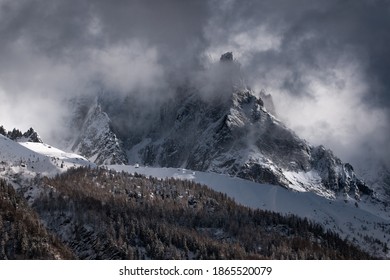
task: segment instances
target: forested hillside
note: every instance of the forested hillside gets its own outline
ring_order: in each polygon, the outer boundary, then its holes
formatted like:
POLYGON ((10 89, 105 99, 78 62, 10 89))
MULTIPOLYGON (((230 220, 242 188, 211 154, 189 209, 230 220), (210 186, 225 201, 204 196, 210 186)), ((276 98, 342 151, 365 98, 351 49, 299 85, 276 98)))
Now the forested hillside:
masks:
POLYGON ((68 247, 63 244, 55 235, 49 233, 40 221, 38 216, 33 209, 28 206, 25 199, 15 192, 14 188, 6 183, 4 180, 0 180, 0 259, 73 259, 75 256, 68 247))
MULTIPOLYGON (((57 236, 68 249, 79 259, 367 259, 371 257, 349 244, 330 231, 325 232, 321 226, 295 216, 284 216, 270 212, 252 209, 238 205, 224 194, 213 191, 206 187, 189 181, 149 178, 136 174, 121 173, 104 169, 79 168, 71 170, 54 178, 46 178, 30 183, 40 193, 28 201, 43 223, 31 222, 27 228, 35 234, 26 234, 27 241, 23 241, 15 234, 15 242, 35 242, 41 245, 53 239, 38 240, 34 237, 48 230, 52 235, 57 236)), ((12 213, 2 210, 2 218, 12 216, 12 221, 7 222, 14 225, 26 220, 30 216, 36 221, 36 214, 28 207, 23 199, 19 197, 19 204, 24 206, 26 210, 21 216, 16 210, 12 213)), ((11 254, 6 249, 1 258, 37 258, 37 254, 22 249, 18 255, 11 254)), ((40 253, 40 258, 54 259, 54 255, 40 253)), ((62 258, 68 258, 72 254, 62 254, 62 258)), ((5 246, 3 241, 1 247, 3 253, 5 246)))

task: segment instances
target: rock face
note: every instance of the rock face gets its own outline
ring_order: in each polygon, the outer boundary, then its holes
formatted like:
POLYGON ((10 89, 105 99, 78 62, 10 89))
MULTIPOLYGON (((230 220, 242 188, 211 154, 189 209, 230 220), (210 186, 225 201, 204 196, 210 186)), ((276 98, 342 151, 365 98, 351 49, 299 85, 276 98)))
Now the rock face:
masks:
POLYGON ((28 142, 43 143, 43 142, 38 133, 32 128, 31 127, 28 131, 23 134, 21 138, 18 139, 19 142, 28 142))
POLYGON ((375 191, 375 195, 380 199, 384 201, 390 201, 390 170, 385 162, 378 160, 374 160, 367 158, 369 159, 364 159, 364 163, 358 163, 357 170, 358 174, 361 174, 365 180, 366 183, 375 191))
POLYGON ((122 149, 120 141, 110 127, 110 120, 106 113, 102 111, 100 106, 96 101, 89 110, 81 127, 78 135, 71 146, 71 150, 76 153, 81 154, 91 161, 97 164, 122 164, 127 163, 127 159, 126 155, 122 149))
POLYGON ((277 116, 276 113, 275 107, 272 96, 271 94, 267 94, 265 90, 262 89, 259 94, 259 97, 263 100, 264 104, 264 106, 267 110, 269 112, 274 116, 277 116))
POLYGON ((351 165, 342 163, 331 151, 321 147, 313 147, 300 138, 265 109, 263 99, 256 97, 249 89, 241 89, 231 94, 229 98, 205 101, 196 90, 184 93, 180 92, 172 103, 172 99, 161 107, 150 127, 143 127, 143 131, 129 131, 129 136, 138 135, 138 141, 127 141, 127 146, 130 164, 138 163, 152 166, 181 167, 194 170, 224 173, 258 182, 276 184, 292 189, 317 191, 327 195, 342 192, 358 198, 363 193, 368 194, 372 192, 355 174, 351 165))
POLYGON ((311 164, 313 169, 317 171, 320 176, 325 187, 329 189, 337 191, 342 190, 346 193, 352 195, 357 199, 359 199, 361 194, 372 195, 373 191, 360 179, 356 175, 352 166, 348 163, 342 163, 340 159, 334 156, 331 150, 327 150, 322 146, 311 148, 312 163, 311 164))
POLYGON ((220 58, 220 61, 233 61, 233 54, 232 52, 228 52, 223 54, 222 54, 220 58))
MULTIPOLYGON (((259 98, 247 87, 231 87, 231 94, 218 92, 214 97, 206 98, 199 88, 193 87, 179 87, 176 95, 148 111, 145 101, 138 101, 133 97, 127 97, 123 102, 111 101, 101 103, 107 114, 96 103, 89 111, 82 125, 81 134, 74 144, 72 150, 81 154, 98 164, 106 163, 111 164, 126 163, 168 167, 181 167, 194 170, 224 173, 262 183, 276 184, 300 191, 309 190, 328 196, 333 196, 340 192, 359 198, 362 193, 371 194, 372 192, 355 174, 351 165, 342 163, 331 151, 321 147, 313 147, 290 130, 273 115, 274 109, 271 96, 262 91, 259 98), (112 116, 115 121, 112 124, 117 134, 113 133, 108 115, 112 116), (119 135, 120 141, 115 135, 119 135)), ((223 62, 233 60, 233 54, 229 52, 221 55, 221 67, 230 67, 223 62)))

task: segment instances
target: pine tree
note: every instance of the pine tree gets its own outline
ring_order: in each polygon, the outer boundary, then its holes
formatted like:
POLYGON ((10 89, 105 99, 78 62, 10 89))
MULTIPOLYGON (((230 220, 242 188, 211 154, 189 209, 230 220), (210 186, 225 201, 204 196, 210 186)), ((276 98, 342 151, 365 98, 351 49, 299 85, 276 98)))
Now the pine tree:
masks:
POLYGON ((15 128, 11 131, 7 133, 9 134, 7 135, 10 139, 15 141, 16 140, 22 137, 23 135, 21 131, 15 128))
POLYGON ((0 134, 4 136, 7 136, 7 132, 3 126, 1 124, 0 129, 0 134))

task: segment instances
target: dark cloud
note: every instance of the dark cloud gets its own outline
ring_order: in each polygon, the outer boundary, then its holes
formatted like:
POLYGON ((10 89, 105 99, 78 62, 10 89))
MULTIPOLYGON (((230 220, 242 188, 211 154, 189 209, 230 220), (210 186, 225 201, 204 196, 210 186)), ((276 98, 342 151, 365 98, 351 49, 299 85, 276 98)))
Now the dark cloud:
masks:
POLYGON ((120 0, 113 2, 101 0, 92 1, 86 0, 74 0, 66 1, 54 0, 50 1, 44 0, 32 0, 30 1, 3 1, 1 8, 1 16, 2 26, 0 30, 2 38, 6 38, 6 42, 14 42, 21 38, 30 43, 30 47, 53 57, 77 55, 90 48, 103 48, 108 45, 125 44, 130 40, 136 39, 144 42, 149 45, 158 46, 165 53, 179 53, 189 47, 194 51, 195 46, 204 44, 202 37, 203 22, 205 22, 208 16, 207 1, 193 1, 187 2, 176 0, 159 1, 147 0, 120 0))
POLYGON ((210 21, 207 38, 211 41, 208 51, 214 55, 225 47, 237 52, 249 84, 269 90, 274 96, 280 117, 311 142, 324 144, 332 148, 345 160, 355 160, 358 156, 371 157, 380 157, 390 164, 390 150, 387 146, 390 140, 390 108, 390 50, 388 46, 390 31, 390 1, 308 1, 304 0, 276 1, 229 1, 228 5, 220 6, 221 1, 214 2, 220 13, 210 21))
POLYGON ((73 0, 75 1, 43 0, 17 1, 1 0, 0 5, 0 65, 0 79, 1 119, 7 126, 28 126, 32 125, 47 136, 54 124, 61 121, 66 110, 63 106, 64 100, 73 96, 102 92, 114 92, 124 94, 134 92, 141 98, 161 98, 161 92, 168 92, 168 79, 183 80, 188 69, 197 68, 199 49, 204 45, 203 32, 203 24, 208 16, 207 1, 193 1, 186 3, 177 0, 155 1, 99 1, 73 0), (51 114, 58 111, 49 121, 39 117, 44 110, 51 114))
POLYGON ((360 154, 369 154, 389 159, 390 124, 390 47, 390 1, 371 0, 352 1, 272 0, 229 0, 191 1, 169 0, 165 1, 137 0, 128 1, 80 0, 75 1, 43 0, 18 1, 0 0, 0 84, 1 120, 9 125, 36 125, 31 121, 39 123, 37 128, 46 131, 67 112, 59 106, 65 97, 104 90, 122 93, 135 92, 141 98, 164 98, 164 92, 170 92, 169 85, 191 79, 208 92, 217 89, 210 80, 213 74, 223 82, 224 74, 217 71, 214 63, 223 52, 232 51, 241 64, 241 71, 248 84, 257 90, 264 88, 273 94, 280 117, 301 135, 317 144, 322 143, 332 148, 346 160, 352 160, 360 154), (59 116, 48 121, 39 116, 43 106, 59 116))

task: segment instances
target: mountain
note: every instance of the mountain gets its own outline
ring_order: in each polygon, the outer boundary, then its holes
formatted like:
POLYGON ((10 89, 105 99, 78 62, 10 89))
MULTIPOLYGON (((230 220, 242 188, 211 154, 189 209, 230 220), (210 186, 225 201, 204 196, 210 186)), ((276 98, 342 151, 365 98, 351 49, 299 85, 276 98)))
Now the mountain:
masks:
MULTIPOLYGON (((274 184, 298 191, 311 191, 327 197, 333 197, 339 194, 355 197, 358 201, 361 195, 372 195, 373 191, 356 175, 353 167, 349 163, 344 163, 329 150, 322 146, 315 147, 300 138, 273 115, 272 97, 263 91, 258 96, 247 87, 237 86, 228 87, 229 92, 218 92, 210 97, 205 95, 201 86, 197 87, 183 86, 177 88, 175 95, 151 108, 146 105, 149 101, 131 96, 114 98, 105 96, 89 108, 89 112, 78 118, 81 125, 80 133, 76 134, 72 151, 79 153, 98 164, 122 164, 126 163, 165 167, 181 167, 193 170, 223 173, 257 182, 274 184)), ((221 56, 220 68, 229 67, 235 62, 231 53, 227 53, 221 56)), ((226 70, 223 74, 230 75, 226 70)))
POLYGON ((110 120, 106 113, 102 111, 101 107, 96 100, 85 114, 80 116, 73 120, 77 131, 79 131, 76 138, 72 139, 70 145, 70 150, 76 153, 81 154, 90 160, 100 165, 103 164, 123 164, 127 163, 127 158, 126 154, 121 147, 121 143, 115 134, 111 129, 110 124, 110 120))
MULTIPOLYGON (((264 91, 257 94, 243 83, 232 53, 225 53, 214 70, 218 73, 206 77, 212 84, 193 83, 199 79, 177 87, 166 99, 151 98, 147 93, 143 95, 106 93, 71 100, 73 113, 68 125, 69 135, 61 139, 61 149, 45 144, 33 128, 24 133, 16 129, 8 132, 0 125, 0 180, 4 178, 3 184, 14 188, 19 199, 24 200, 25 211, 32 212, 33 221, 39 220, 49 235, 42 231, 38 235, 53 241, 48 256, 57 249, 65 253, 58 258, 74 257, 83 259, 146 258, 352 258, 370 258, 362 250, 376 257, 389 258, 389 212, 386 200, 388 189, 377 183, 375 176, 365 182, 357 174, 351 164, 342 162, 332 151, 322 146, 314 146, 299 137, 276 117, 271 96, 264 91), (217 194, 194 183, 201 183, 225 194, 217 194), (255 208, 257 212, 237 205, 226 197, 231 197, 244 206, 255 208), (264 213, 259 210, 280 212, 284 215, 264 213), (255 244, 247 237, 254 237, 253 232, 257 234, 255 244), (256 215, 270 221, 263 224, 256 215), (192 236, 185 242, 178 242, 186 236, 192 236), (138 173, 157 177, 144 178, 138 173), (297 225, 305 225, 302 233, 297 225), (229 250, 232 245, 236 252, 229 250)), ((14 232, 13 220, 3 210, 1 218, 10 222, 9 232, 14 232)), ((0 246, 0 255, 17 257, 0 246)), ((380 179, 390 178, 386 169, 380 179)))

